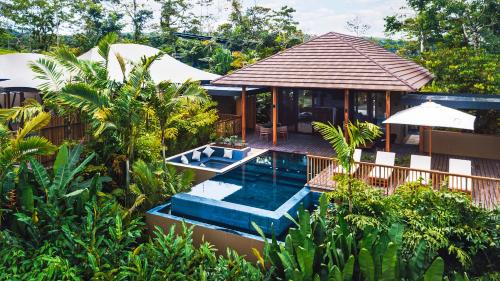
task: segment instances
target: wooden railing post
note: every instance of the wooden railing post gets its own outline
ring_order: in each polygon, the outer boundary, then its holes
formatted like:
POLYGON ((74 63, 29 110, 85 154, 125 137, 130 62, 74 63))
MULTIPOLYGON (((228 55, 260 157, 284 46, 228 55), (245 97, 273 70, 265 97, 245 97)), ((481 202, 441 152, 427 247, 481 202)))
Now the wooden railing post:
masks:
MULTIPOLYGON (((465 192, 471 196, 473 203, 485 208, 493 208, 500 205, 500 178, 493 178, 455 174, 434 170, 423 170, 397 166, 390 166, 364 162, 356 162, 357 170, 352 176, 372 186, 383 188, 385 196, 393 193, 397 187, 419 176, 423 176, 427 178, 427 184, 431 186, 434 190, 438 190, 448 179, 448 188, 460 186, 460 189, 452 189, 452 191, 461 192, 465 192), (370 172, 378 169, 378 174, 387 179, 381 181, 378 179, 370 178, 370 172)), ((335 187, 335 183, 332 178, 335 176, 335 170, 338 165, 337 159, 320 156, 307 155, 307 183, 310 187, 325 191, 330 190, 335 187)))
POLYGON ((245 142, 246 138, 246 87, 244 86, 242 87, 241 106, 241 116, 242 114, 241 121, 241 133, 242 141, 245 142))
MULTIPOLYGON (((386 91, 385 95, 386 97, 386 110, 385 117, 387 120, 390 116, 391 112, 390 91, 386 91)), ((385 149, 388 153, 390 150, 390 143, 391 139, 390 128, 390 124, 386 124, 386 138, 385 149)))

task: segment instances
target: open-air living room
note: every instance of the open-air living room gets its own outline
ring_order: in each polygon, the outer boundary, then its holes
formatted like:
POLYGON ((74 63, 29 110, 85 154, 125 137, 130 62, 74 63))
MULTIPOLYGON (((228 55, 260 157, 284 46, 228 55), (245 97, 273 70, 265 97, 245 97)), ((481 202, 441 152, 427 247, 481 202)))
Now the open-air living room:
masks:
POLYGON ((68 1, 0 0, 0 280, 162 280, 341 281, 443 281, 500 280, 500 131, 499 10, 497 0, 300 1, 200 1, 180 0, 134 1, 68 1))

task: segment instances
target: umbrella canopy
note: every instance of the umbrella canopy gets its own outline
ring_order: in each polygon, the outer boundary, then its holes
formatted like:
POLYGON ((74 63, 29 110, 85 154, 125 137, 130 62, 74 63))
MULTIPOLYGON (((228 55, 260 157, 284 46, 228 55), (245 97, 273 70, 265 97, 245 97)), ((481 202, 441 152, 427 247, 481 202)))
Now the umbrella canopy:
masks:
POLYGON ((441 127, 463 129, 474 130, 474 122, 476 117, 458 110, 443 106, 433 102, 429 101, 419 105, 399 112, 391 116, 382 123, 395 124, 400 124, 421 126, 434 127, 441 127))
MULTIPOLYGON (((156 84, 165 81, 171 81, 175 83, 182 83, 189 79, 196 81, 211 81, 221 76, 197 69, 181 62, 166 54, 151 64, 150 71, 151 77, 156 84)), ((115 55, 119 54, 127 62, 126 71, 126 76, 130 71, 133 64, 139 62, 143 56, 149 57, 155 55, 161 52, 160 50, 149 46, 137 44, 111 44, 108 65, 109 78, 118 81, 123 80, 122 73, 118 60, 115 55)), ((98 53, 97 48, 95 47, 83 54, 78 58, 99 62, 105 61, 98 53)))

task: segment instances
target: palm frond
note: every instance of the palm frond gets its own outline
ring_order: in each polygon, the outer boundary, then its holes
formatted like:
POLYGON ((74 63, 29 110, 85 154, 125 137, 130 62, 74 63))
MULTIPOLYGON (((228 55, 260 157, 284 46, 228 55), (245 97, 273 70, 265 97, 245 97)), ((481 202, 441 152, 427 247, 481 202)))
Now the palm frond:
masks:
POLYGON ((329 142, 332 146, 336 152, 338 158, 342 158, 349 155, 349 145, 347 141, 344 137, 343 131, 341 127, 336 127, 330 123, 327 124, 319 122, 313 122, 313 126, 315 130, 319 131, 323 138, 329 142))
POLYGON ((51 115, 51 114, 46 112, 42 112, 38 114, 38 115, 31 119, 26 122, 22 128, 18 130, 15 141, 17 142, 21 141, 24 137, 33 132, 41 129, 48 125, 50 123, 51 115))
POLYGON ((23 105, 19 107, 15 107, 3 109, 0 109, 0 123, 5 123, 9 121, 21 122, 32 118, 38 114, 43 111, 43 106, 34 99, 30 98, 26 99, 23 105))
POLYGON ((59 47, 54 51, 52 55, 59 64, 65 68, 74 75, 79 75, 82 70, 82 65, 81 61, 77 58, 75 54, 70 51, 69 48, 65 47, 59 47))
POLYGON ((116 43, 118 39, 118 35, 115 33, 110 33, 106 35, 98 42, 97 48, 98 52, 98 53, 104 60, 105 61, 105 65, 107 65, 109 53, 112 44, 116 43))
POLYGON ((31 69, 36 73, 36 78, 45 81, 38 87, 44 92, 56 92, 60 90, 63 86, 65 82, 64 75, 60 67, 54 60, 47 58, 41 58, 36 61, 30 64, 31 69))
POLYGON ((55 98, 58 102, 71 107, 85 111, 91 112, 91 115, 100 108, 108 106, 109 101, 108 97, 99 93, 94 89, 82 83, 75 84, 69 84, 64 87, 59 95, 58 94, 55 98))

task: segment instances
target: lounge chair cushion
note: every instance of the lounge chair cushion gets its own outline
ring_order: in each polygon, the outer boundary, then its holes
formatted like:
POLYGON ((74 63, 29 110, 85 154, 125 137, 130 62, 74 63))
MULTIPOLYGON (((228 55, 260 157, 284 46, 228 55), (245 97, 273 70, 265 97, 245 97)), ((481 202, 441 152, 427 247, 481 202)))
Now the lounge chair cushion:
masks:
POLYGON ((192 160, 195 161, 200 161, 201 159, 201 152, 199 151, 195 151, 197 150, 193 151, 192 160))
POLYGON ((232 157, 233 151, 229 149, 224 149, 224 153, 223 157, 225 158, 232 159, 232 157))
POLYGON ((213 154, 215 150, 213 149, 209 146, 207 146, 203 151, 202 153, 206 155, 208 157, 209 157, 213 154))
POLYGON ((189 160, 188 159, 185 155, 182 155, 181 158, 181 162, 186 165, 189 164, 189 160))

